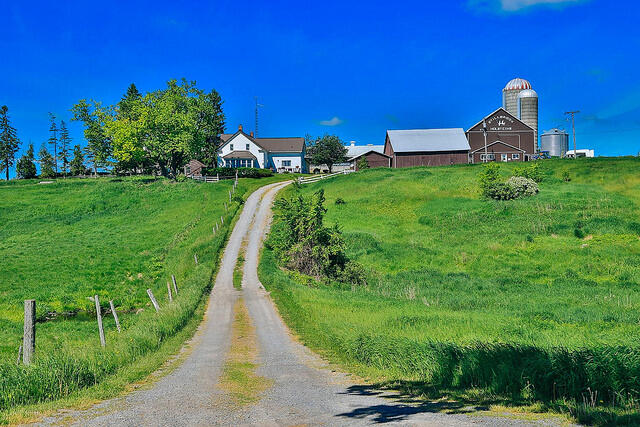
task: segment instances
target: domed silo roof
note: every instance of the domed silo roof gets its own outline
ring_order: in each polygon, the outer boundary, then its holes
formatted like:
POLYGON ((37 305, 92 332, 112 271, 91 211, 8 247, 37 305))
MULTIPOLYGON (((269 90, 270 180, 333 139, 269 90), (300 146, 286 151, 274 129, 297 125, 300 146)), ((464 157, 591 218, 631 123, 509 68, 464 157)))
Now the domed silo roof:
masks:
POLYGON ((503 91, 515 90, 520 90, 531 89, 532 87, 529 81, 526 80, 521 78, 515 78, 510 81, 507 84, 504 88, 503 91))
POLYGON ((538 98, 538 96, 536 92, 532 89, 527 89, 518 93, 518 98, 538 98))

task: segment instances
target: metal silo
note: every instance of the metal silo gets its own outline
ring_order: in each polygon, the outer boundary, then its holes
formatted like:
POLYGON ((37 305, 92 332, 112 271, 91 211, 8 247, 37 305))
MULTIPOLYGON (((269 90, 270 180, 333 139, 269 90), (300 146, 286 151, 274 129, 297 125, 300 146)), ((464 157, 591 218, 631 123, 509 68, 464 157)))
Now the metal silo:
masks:
POLYGON ((556 157, 564 157, 564 156, 568 150, 569 144, 569 134, 563 130, 555 128, 544 132, 541 136, 541 151, 548 151, 551 156, 556 157))
POLYGON ((526 80, 520 78, 516 78, 509 81, 503 90, 503 108, 508 112, 514 116, 518 118, 518 96, 520 92, 524 90, 531 89, 531 84, 526 80))
POLYGON ((533 89, 527 89, 520 92, 517 97, 518 103, 518 110, 517 117, 523 122, 534 129, 534 138, 536 150, 538 146, 538 95, 533 89))

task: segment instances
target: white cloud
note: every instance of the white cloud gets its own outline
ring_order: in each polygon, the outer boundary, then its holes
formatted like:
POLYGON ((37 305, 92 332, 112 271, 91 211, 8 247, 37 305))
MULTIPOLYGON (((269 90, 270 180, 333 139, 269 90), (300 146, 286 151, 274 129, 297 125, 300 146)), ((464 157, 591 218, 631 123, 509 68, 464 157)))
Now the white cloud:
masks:
POLYGON ((509 13, 521 11, 528 8, 536 6, 559 6, 561 7, 586 1, 584 0, 469 0, 468 5, 472 8, 478 10, 485 10, 505 12, 509 13))
POLYGON ((325 126, 337 126, 343 123, 344 121, 339 118, 340 117, 334 116, 332 119, 328 120, 324 120, 319 122, 320 125, 325 126))

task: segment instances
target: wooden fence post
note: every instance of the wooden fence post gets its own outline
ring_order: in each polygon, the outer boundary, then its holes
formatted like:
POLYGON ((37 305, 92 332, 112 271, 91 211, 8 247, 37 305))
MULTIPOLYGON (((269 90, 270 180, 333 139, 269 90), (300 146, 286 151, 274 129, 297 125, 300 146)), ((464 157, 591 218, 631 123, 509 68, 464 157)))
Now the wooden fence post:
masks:
POLYGON ((113 300, 110 300, 109 302, 111 311, 114 318, 117 329, 117 330, 120 334, 121 330, 121 329, 118 316, 114 306, 113 300))
POLYGON ((22 349, 23 363, 28 366, 31 362, 35 352, 35 346, 36 332, 35 328, 36 320, 36 300, 24 300, 24 328, 22 349))
POLYGON ((150 298, 153 305, 157 313, 159 310, 159 306, 151 290, 152 289, 147 289, 147 293, 150 298))
POLYGON ((198 265, 198 259, 197 254, 194 253, 194 257, 195 265, 198 265))
POLYGON ((168 298, 169 302, 172 302, 173 300, 172 292, 171 290, 171 286, 169 282, 167 282, 168 298))
POLYGON ((21 361, 22 353, 22 345, 19 346, 19 347, 17 360, 16 365, 19 365, 21 361))
POLYGON ((232 195, 231 196, 231 191, 229 191, 229 203, 231 203, 232 195))
POLYGON ((221 217, 221 221, 222 227, 224 224, 224 219, 222 215, 221 217))
POLYGON ((100 303, 98 295, 95 295, 94 297, 97 316, 98 325, 101 345, 103 347, 107 346, 106 345, 103 326, 100 303))
POLYGON ((178 290, 176 280, 174 275, 171 276, 171 277, 174 290, 174 294, 177 298, 178 290))

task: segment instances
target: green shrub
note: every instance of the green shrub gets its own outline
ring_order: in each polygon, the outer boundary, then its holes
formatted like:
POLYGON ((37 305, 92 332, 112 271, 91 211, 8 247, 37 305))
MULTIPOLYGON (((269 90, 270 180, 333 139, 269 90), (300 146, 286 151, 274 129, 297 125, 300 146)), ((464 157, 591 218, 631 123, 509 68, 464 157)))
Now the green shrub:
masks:
POLYGON ((363 283, 365 275, 345 254, 345 243, 344 238, 337 224, 333 227, 326 227, 323 223, 323 219, 326 212, 324 190, 321 189, 309 197, 305 197, 298 193, 288 199, 280 199, 275 204, 275 224, 266 245, 274 250, 280 262, 289 268, 317 279, 326 278, 337 280, 347 279, 350 283, 358 284, 363 283))
POLYGON ((499 181, 499 174, 500 168, 498 164, 494 162, 483 164, 483 168, 480 174, 478 179, 480 188, 483 196, 486 197, 491 197, 489 193, 493 193, 497 190, 494 188, 499 181))
POLYGON ((520 176, 531 179, 537 183, 543 182, 543 172, 540 163, 536 162, 532 162, 526 166, 519 166, 514 169, 514 176, 520 176))
POLYGON ((517 198, 516 192, 514 190, 511 186, 505 183, 499 182, 495 182, 488 186, 483 189, 485 197, 487 197, 496 200, 512 200, 517 198))
POLYGON ((565 182, 570 182, 571 180, 571 178, 569 172, 565 170, 562 174, 562 180, 565 182))
POLYGON ((335 200, 335 204, 337 205, 341 205, 345 204, 345 203, 344 199, 340 198, 338 198, 335 200))
POLYGON ((249 168, 240 168, 222 167, 217 168, 203 168, 203 175, 211 176, 218 175, 221 177, 235 177, 237 172, 239 178, 262 178, 266 177, 273 176, 273 172, 271 169, 249 168))
POLYGON ((357 161, 357 169, 360 170, 368 169, 370 167, 368 162, 367 158, 363 156, 364 157, 360 157, 357 161))

